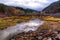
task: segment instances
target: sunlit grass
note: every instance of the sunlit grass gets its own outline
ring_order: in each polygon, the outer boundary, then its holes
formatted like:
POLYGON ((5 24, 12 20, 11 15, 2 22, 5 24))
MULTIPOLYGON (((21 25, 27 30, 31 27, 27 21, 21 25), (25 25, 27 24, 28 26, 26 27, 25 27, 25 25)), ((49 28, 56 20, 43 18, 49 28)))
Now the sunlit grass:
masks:
POLYGON ((0 28, 7 28, 5 27, 16 25, 18 23, 25 22, 31 19, 35 18, 37 17, 31 16, 27 17, 29 16, 12 16, 10 17, 0 18, 0 28))
MULTIPOLYGON (((40 18, 40 20, 43 19, 44 21, 57 21, 58 23, 60 23, 60 18, 54 18, 54 17, 46 16, 45 18, 44 16, 40 17, 39 16, 11 16, 11 17, 0 18, 0 28, 6 28, 7 27, 13 26, 16 25, 17 23, 25 22, 32 19, 31 19, 40 18)), ((49 28, 49 27, 46 27, 49 28)), ((48 25, 49 26, 49 25, 48 25)))

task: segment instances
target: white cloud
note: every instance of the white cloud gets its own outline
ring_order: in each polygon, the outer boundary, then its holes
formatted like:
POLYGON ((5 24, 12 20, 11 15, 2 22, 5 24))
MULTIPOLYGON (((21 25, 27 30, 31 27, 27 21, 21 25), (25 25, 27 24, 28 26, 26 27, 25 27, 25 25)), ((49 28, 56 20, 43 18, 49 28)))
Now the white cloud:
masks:
POLYGON ((39 5, 41 6, 43 5, 39 3, 49 3, 49 1, 45 0, 41 1, 43 0, 11 0, 13 1, 10 0, 8 1, 7 1, 3 4, 12 5, 10 4, 15 4, 27 6, 33 6, 34 7, 39 5))
MULTIPOLYGON (((38 8, 43 8, 47 6, 48 5, 54 1, 50 0, 52 1, 48 0, 5 0, 1 2, 7 5, 17 6, 29 8, 33 9, 38 8)), ((55 1, 57 0, 53 0, 55 1)))

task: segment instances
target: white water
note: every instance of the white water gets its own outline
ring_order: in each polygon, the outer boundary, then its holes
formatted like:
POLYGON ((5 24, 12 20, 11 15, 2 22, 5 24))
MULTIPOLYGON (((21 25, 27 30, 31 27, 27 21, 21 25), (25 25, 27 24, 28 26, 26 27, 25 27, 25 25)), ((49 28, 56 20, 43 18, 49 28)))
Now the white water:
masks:
POLYGON ((38 19, 33 19, 35 20, 31 20, 27 22, 20 23, 12 27, 8 27, 8 28, 1 31, 0 34, 0 40, 7 40, 7 37, 9 40, 9 37, 13 37, 11 36, 16 35, 23 32, 27 32, 31 30, 34 31, 36 31, 38 28, 40 26, 45 22, 38 19))

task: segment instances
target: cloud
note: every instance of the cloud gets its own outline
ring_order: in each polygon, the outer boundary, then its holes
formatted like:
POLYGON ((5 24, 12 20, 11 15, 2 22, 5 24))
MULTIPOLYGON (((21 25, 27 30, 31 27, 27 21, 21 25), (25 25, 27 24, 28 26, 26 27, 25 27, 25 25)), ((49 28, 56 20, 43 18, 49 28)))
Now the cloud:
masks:
POLYGON ((25 8, 29 8, 34 9, 43 8, 47 6, 51 3, 55 1, 58 1, 56 0, 1 0, 0 2, 5 4, 8 5, 17 6, 25 8))

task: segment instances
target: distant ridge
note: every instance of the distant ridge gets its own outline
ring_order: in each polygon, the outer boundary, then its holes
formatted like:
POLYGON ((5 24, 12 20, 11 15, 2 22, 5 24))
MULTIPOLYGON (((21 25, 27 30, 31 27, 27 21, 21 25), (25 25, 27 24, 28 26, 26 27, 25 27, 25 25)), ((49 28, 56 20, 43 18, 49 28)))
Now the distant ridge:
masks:
POLYGON ((35 10, 29 9, 30 8, 25 9, 21 7, 8 6, 1 3, 0 4, 0 16, 1 18, 1 14, 3 18, 3 15, 10 16, 15 16, 28 15, 38 15, 39 13, 40 12, 35 10), (4 14, 2 14, 2 13, 3 13, 4 14))
POLYGON ((42 10, 46 13, 60 13, 60 1, 56 1, 58 2, 55 2, 50 5, 44 9, 42 10))
POLYGON ((47 16, 51 16, 60 18, 60 1, 57 1, 53 3, 49 5, 49 6, 42 10, 44 13, 43 15, 47 16))

